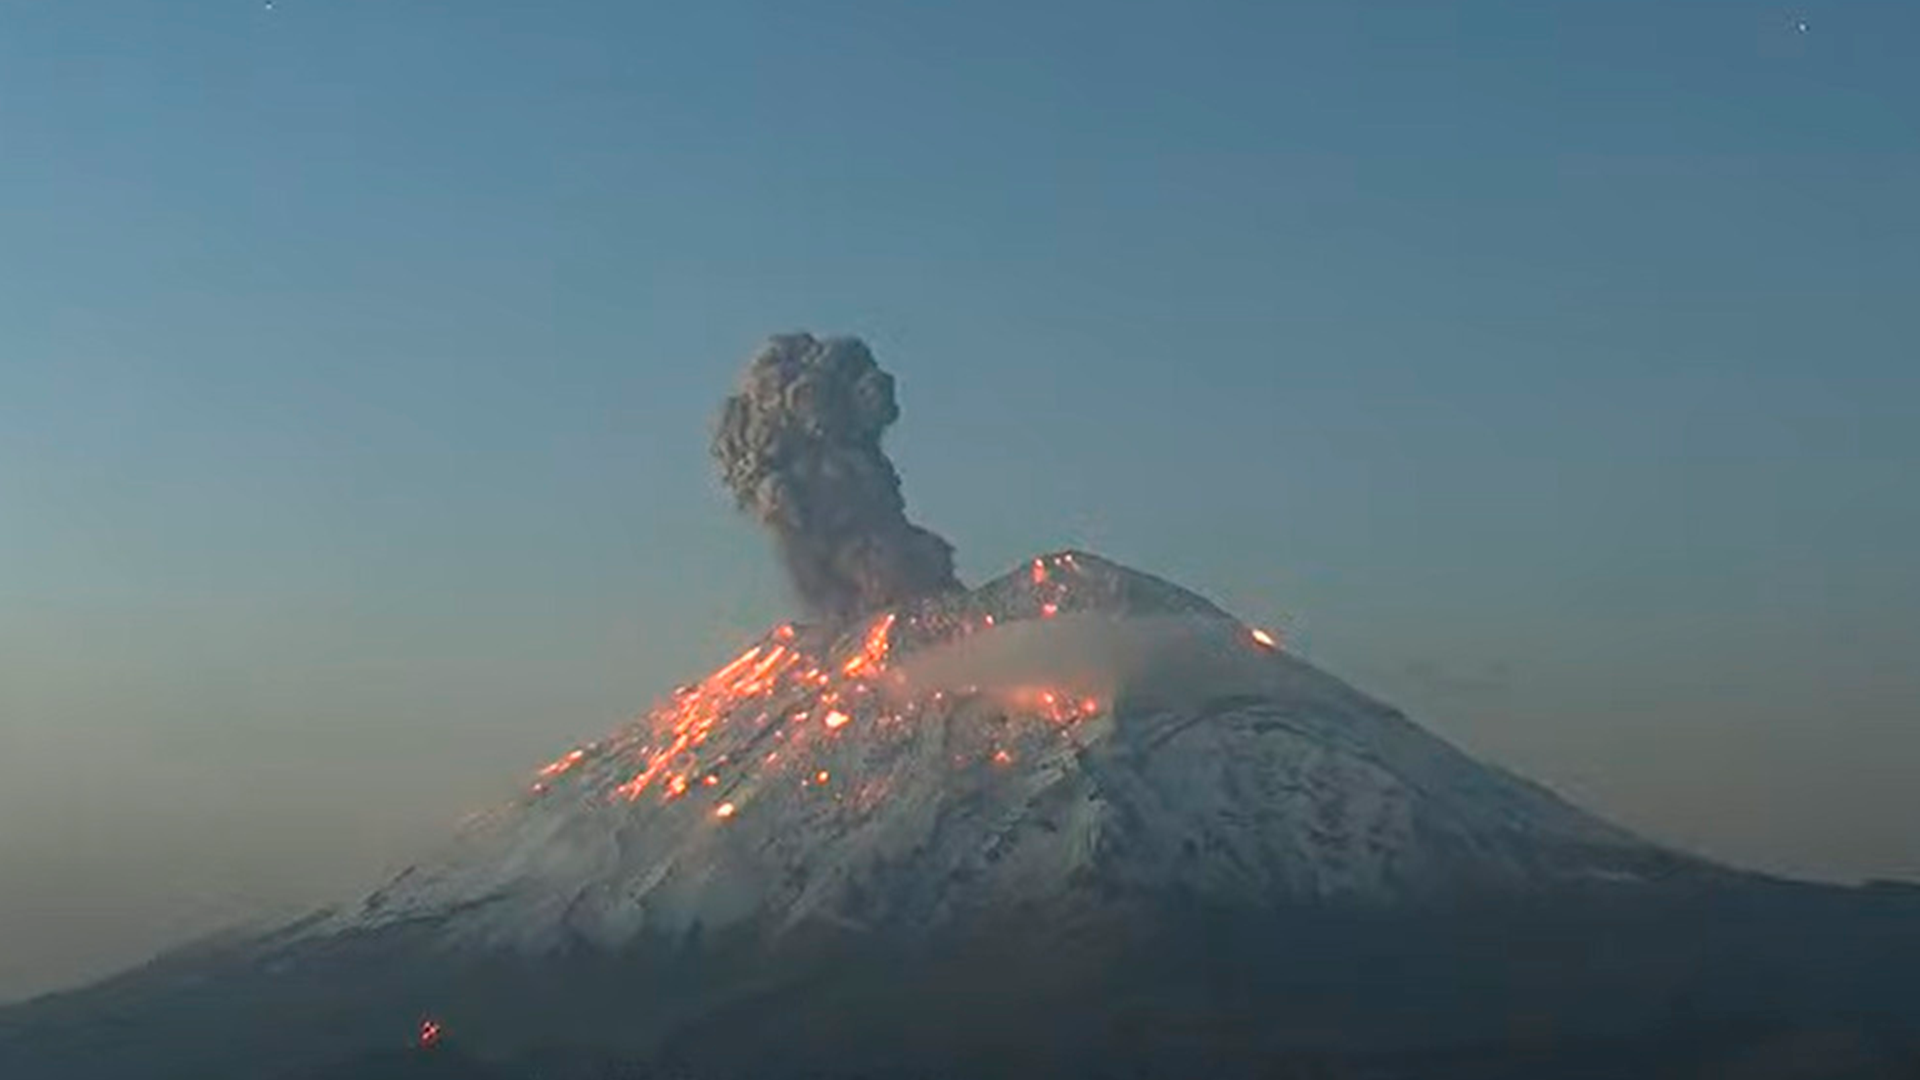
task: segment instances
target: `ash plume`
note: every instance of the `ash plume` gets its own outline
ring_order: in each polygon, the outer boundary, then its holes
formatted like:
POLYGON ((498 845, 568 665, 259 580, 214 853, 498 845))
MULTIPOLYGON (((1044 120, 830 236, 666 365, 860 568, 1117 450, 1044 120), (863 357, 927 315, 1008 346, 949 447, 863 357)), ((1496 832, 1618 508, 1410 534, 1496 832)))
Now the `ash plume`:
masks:
POLYGON ((769 527, 797 595, 814 616, 837 621, 920 596, 961 588, 953 570, 952 546, 941 537, 908 521, 898 473, 880 446, 882 432, 899 417, 892 376, 880 369, 866 345, 855 337, 820 338, 800 333, 772 337, 750 363, 736 392, 724 402, 711 449, 737 505, 769 527))

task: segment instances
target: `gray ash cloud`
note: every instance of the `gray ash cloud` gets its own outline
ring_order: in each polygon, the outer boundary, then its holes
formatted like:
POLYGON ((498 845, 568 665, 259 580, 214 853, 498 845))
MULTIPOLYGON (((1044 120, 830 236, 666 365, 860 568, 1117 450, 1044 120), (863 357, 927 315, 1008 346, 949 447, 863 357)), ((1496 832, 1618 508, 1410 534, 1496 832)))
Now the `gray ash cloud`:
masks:
POLYGON ((918 597, 959 588, 949 542, 907 520, 899 475, 881 447, 881 435, 899 416, 892 377, 879 367, 866 345, 854 337, 821 338, 797 333, 772 337, 750 363, 737 390, 723 404, 711 449, 738 506, 769 527, 797 595, 815 617, 838 621, 918 597))

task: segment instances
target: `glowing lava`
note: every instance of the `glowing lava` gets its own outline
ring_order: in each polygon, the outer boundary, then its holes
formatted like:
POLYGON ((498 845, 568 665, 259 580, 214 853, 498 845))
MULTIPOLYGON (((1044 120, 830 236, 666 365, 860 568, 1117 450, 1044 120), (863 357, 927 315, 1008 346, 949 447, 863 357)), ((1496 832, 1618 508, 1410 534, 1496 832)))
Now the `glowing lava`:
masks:
POLYGON ((579 763, 586 755, 586 750, 582 748, 576 748, 560 758, 542 767, 537 774, 540 779, 547 780, 565 773, 579 763))
POLYGON ((850 677, 859 675, 865 672, 878 672, 884 665, 890 650, 889 634, 897 618, 895 614, 890 613, 875 621, 866 636, 861 652, 848 660, 843 668, 843 672, 850 677))
MULTIPOLYGON (((913 696, 895 666, 897 651, 915 651, 995 628, 1009 621, 986 610, 905 609, 878 613, 842 637, 824 628, 782 624, 701 681, 681 687, 644 717, 607 739, 574 748, 536 771, 531 795, 547 799, 564 787, 591 792, 614 802, 687 805, 688 811, 728 819, 752 796, 756 785, 779 770, 798 786, 826 788, 830 775, 823 752, 857 733, 861 743, 900 738, 923 716, 951 715, 969 699, 993 699, 1008 722, 1038 724, 1021 737, 1069 738, 1066 729, 1100 714, 1106 705, 1085 686, 1045 685, 1018 689, 946 686, 913 696)), ((1069 594, 1087 586, 1087 571, 1064 555, 1033 560, 1019 577, 1032 586, 1040 620, 1058 616, 1069 594)), ((856 767, 834 787, 851 802, 879 797, 882 791, 856 767)), ((991 743, 965 757, 1005 764, 1027 744, 1015 742, 996 755, 991 743)))

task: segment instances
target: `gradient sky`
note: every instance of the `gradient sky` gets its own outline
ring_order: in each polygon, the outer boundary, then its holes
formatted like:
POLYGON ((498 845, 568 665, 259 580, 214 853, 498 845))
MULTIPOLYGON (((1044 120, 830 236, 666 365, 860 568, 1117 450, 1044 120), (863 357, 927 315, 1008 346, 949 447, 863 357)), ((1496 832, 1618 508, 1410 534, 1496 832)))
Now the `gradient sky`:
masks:
POLYGON ((763 540, 722 498, 705 451, 710 413, 762 335, 795 327, 865 335, 898 379, 905 417, 890 439, 915 517, 951 537, 974 580, 1042 549, 1079 544, 1194 587, 1251 620, 1288 627, 1299 650, 1459 742, 1656 838, 1752 867, 1821 877, 1920 876, 1920 42, 1920 6, 1900 0, 1401 3, 791 3, 463 0, 0 0, 0 998, 101 973, 177 935, 357 889, 574 741, 603 732, 788 610, 763 540))

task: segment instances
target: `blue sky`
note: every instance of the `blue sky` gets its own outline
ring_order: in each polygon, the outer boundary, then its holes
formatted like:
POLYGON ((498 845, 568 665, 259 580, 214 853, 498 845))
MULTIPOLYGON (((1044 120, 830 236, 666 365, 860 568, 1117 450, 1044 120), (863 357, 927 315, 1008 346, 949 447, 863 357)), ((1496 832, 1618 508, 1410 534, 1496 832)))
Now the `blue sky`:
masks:
POLYGON ((761 336, 793 327, 864 335, 898 379, 905 417, 890 439, 916 517, 955 540, 965 575, 981 579, 1040 549, 1081 544, 1195 587, 1251 619, 1289 626, 1308 656, 1410 710, 1444 734, 1654 836, 1767 869, 1841 877, 1920 874, 1920 664, 1920 199, 1920 7, 1874 2, 1090 3, 940 5, 323 0, 10 2, 0 9, 0 881, 0 937, 40 940, 0 995, 98 968, 173 932, 374 874, 567 741, 604 730, 787 610, 765 543, 719 494, 705 450, 711 411, 761 336))

